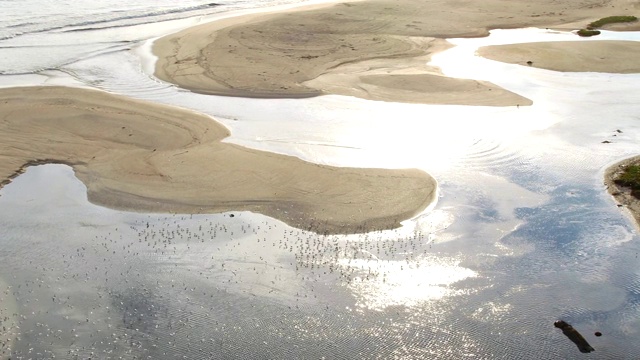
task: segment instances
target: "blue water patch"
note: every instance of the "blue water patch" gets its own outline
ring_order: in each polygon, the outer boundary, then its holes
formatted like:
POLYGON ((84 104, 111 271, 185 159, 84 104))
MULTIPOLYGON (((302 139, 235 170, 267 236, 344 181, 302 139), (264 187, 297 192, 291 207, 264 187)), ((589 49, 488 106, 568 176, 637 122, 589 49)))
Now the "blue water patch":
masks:
POLYGON ((604 201, 601 195, 603 190, 584 186, 580 187, 565 185, 556 188, 550 194, 550 201, 542 206, 534 208, 515 208, 515 216, 525 221, 525 225, 516 230, 511 236, 524 238, 533 244, 552 247, 561 252, 575 252, 577 247, 594 244, 584 244, 583 238, 588 234, 590 238, 601 236, 604 242, 612 235, 608 232, 612 228, 625 228, 629 233, 633 231, 628 219, 621 216, 619 212, 613 210, 612 201, 604 201))

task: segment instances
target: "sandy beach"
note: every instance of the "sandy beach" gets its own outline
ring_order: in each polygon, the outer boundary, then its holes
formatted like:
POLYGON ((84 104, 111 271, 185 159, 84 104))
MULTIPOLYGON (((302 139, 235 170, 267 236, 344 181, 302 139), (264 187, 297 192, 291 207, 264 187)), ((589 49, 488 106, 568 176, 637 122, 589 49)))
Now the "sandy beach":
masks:
POLYGON ((627 166, 640 164, 640 156, 636 156, 631 158, 626 159, 611 166, 605 171, 605 185, 608 191, 614 198, 621 208, 622 207, 628 210, 630 214, 635 220, 636 226, 640 227, 640 200, 631 195, 631 190, 628 188, 618 186, 614 181, 624 170, 627 166))
POLYGON ((435 200, 436 181, 420 170, 400 170, 341 168, 312 164, 294 157, 259 151, 221 142, 229 133, 227 129, 206 116, 175 108, 143 102, 96 91, 59 87, 0 89, 0 153, 0 178, 4 184, 23 171, 26 166, 41 163, 64 163, 73 167, 78 178, 87 186, 89 201, 112 208, 149 212, 206 213, 246 210, 261 213, 281 220, 295 227, 330 233, 349 233, 396 227, 400 222, 419 213, 435 200))
POLYGON ((153 50, 157 57, 156 74, 159 78, 195 92, 222 95, 252 97, 304 97, 330 93, 362 97, 368 99, 437 104, 480 104, 502 106, 531 103, 517 95, 503 90, 496 92, 494 84, 442 77, 438 69, 425 65, 431 55, 449 46, 443 38, 486 36, 492 28, 547 27, 565 27, 569 24, 586 23, 605 16, 638 12, 639 3, 620 0, 604 1, 511 1, 507 8, 502 1, 465 2, 405 0, 401 1, 372 0, 366 1, 321 5, 280 13, 254 14, 201 25, 158 39, 153 50))

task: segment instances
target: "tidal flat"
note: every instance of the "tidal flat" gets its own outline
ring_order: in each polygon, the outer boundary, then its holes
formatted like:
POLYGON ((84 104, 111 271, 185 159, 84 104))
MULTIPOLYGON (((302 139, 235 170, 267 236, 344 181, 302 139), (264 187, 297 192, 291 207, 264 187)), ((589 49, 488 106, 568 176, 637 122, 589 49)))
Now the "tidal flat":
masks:
MULTIPOLYGON (((633 359, 638 353, 640 272, 638 230, 626 208, 618 208, 603 184, 605 168, 638 152, 638 75, 601 72, 564 73, 521 64, 509 64, 475 56, 481 46, 554 41, 587 41, 566 30, 533 28, 491 31, 487 38, 447 39, 454 47, 434 55, 428 67, 438 67, 444 76, 486 81, 532 101, 530 106, 479 106, 404 104, 333 95, 304 99, 256 99, 209 96, 186 91, 152 77, 150 41, 117 37, 161 35, 134 21, 133 28, 85 29, 79 32, 51 30, 3 40, 2 54, 22 55, 2 58, 15 70, 0 77, 3 86, 64 85, 88 87, 135 98, 196 110, 222 122, 232 135, 223 141, 334 167, 416 168, 431 174, 438 182, 438 202, 396 229, 348 235, 331 235, 290 227, 275 219, 245 211, 228 211, 219 214, 141 213, 117 211, 88 203, 86 188, 67 165, 33 166, 0 191, 0 290, 4 354, 10 346, 12 357, 56 358, 355 358, 501 358, 552 359, 584 356, 553 324, 561 318, 579 331, 596 351, 584 357, 603 359, 633 359), (89 50, 67 44, 88 33, 105 37, 89 50), (62 61, 54 55, 64 51, 74 58, 62 61), (49 57, 23 56, 36 53, 54 54, 49 57), (92 52, 95 46, 109 50, 92 52)), ((603 31, 599 40, 638 41, 640 33, 603 31)))

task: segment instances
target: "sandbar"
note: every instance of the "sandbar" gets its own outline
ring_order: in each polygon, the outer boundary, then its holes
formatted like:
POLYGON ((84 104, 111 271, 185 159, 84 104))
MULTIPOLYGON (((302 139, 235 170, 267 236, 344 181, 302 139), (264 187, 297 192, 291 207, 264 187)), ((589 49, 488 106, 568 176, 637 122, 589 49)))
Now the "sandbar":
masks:
POLYGON ((640 165, 640 156, 636 156, 621 161, 611 166, 605 170, 605 177, 604 182, 608 191, 614 198, 620 207, 626 208, 635 220, 637 227, 640 227, 640 199, 638 199, 631 194, 631 189, 629 188, 617 185, 614 181, 616 179, 622 174, 627 166, 634 165, 640 165))
POLYGON ((593 41, 578 41, 542 42, 489 46, 478 49, 477 54, 493 60, 563 72, 592 72, 615 73, 640 73, 640 61, 637 60, 640 53, 640 42, 632 41, 617 41, 595 40, 593 41))
POLYGON ((295 227, 323 233, 351 233, 393 228, 426 209, 435 199, 437 183, 425 172, 414 169, 395 170, 334 167, 309 163, 295 157, 255 150, 220 141, 229 135, 229 131, 210 117, 186 110, 127 98, 98 91, 61 87, 26 87, 0 90, 0 187, 19 174, 29 165, 45 163, 63 163, 72 166, 78 178, 86 185, 90 202, 112 208, 148 212, 194 213, 215 213, 231 211, 251 211, 268 215, 295 227))
POLYGON ((153 52, 158 57, 155 73, 158 78, 195 92, 220 95, 251 97, 303 97, 331 94, 351 95, 369 99, 440 104, 474 102, 479 96, 496 97, 483 102, 498 106, 525 104, 518 95, 504 96, 504 92, 488 91, 495 85, 468 80, 469 84, 461 85, 465 80, 443 77, 437 68, 426 65, 431 55, 447 47, 445 38, 486 36, 490 29, 535 26, 552 27, 574 22, 589 22, 604 16, 618 14, 636 6, 624 0, 543 0, 539 1, 513 0, 506 6, 503 0, 469 1, 367 0, 300 8, 293 11, 246 15, 200 25, 161 38, 154 43, 153 52), (443 92, 433 91, 447 81, 456 82, 444 87, 456 90, 443 92), (453 102, 452 95, 459 98, 453 102))

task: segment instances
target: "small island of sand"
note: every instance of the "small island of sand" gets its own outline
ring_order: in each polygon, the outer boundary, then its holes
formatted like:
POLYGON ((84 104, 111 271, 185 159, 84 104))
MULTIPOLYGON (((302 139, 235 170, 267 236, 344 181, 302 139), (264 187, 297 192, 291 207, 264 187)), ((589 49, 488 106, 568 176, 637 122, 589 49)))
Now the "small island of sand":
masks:
POLYGON ((63 163, 72 166, 77 176, 87 187, 89 201, 112 208, 152 212, 206 213, 233 211, 253 211, 279 219, 292 226, 324 233, 351 233, 398 227, 399 223, 420 213, 435 200, 436 182, 431 176, 420 170, 399 170, 344 168, 313 164, 294 157, 254 150, 220 141, 229 135, 228 130, 209 117, 185 110, 140 101, 96 91, 61 87, 26 87, 0 90, 0 187, 23 171, 26 166, 43 163, 63 163))
POLYGON ((483 47, 478 50, 478 55, 497 61, 525 65, 529 62, 534 67, 563 72, 595 72, 618 73, 640 73, 640 63, 637 58, 637 54, 640 54, 640 42, 632 41, 608 41, 598 40, 596 41, 572 41, 527 43, 508 45, 499 45, 483 47))
POLYGON ((197 26, 159 39, 152 49, 157 56, 156 74, 159 78, 195 92, 221 95, 251 97, 306 97, 329 93, 362 97, 368 99, 436 104, 458 104, 503 106, 531 104, 529 100, 488 83, 444 77, 437 69, 426 65, 431 55, 450 46, 443 38, 486 36, 489 29, 534 26, 550 27, 592 20, 629 9, 628 1, 621 0, 597 1, 593 0, 537 1, 513 0, 506 7, 503 0, 489 0, 476 2, 397 0, 369 0, 302 7, 291 11, 240 16, 197 26))

